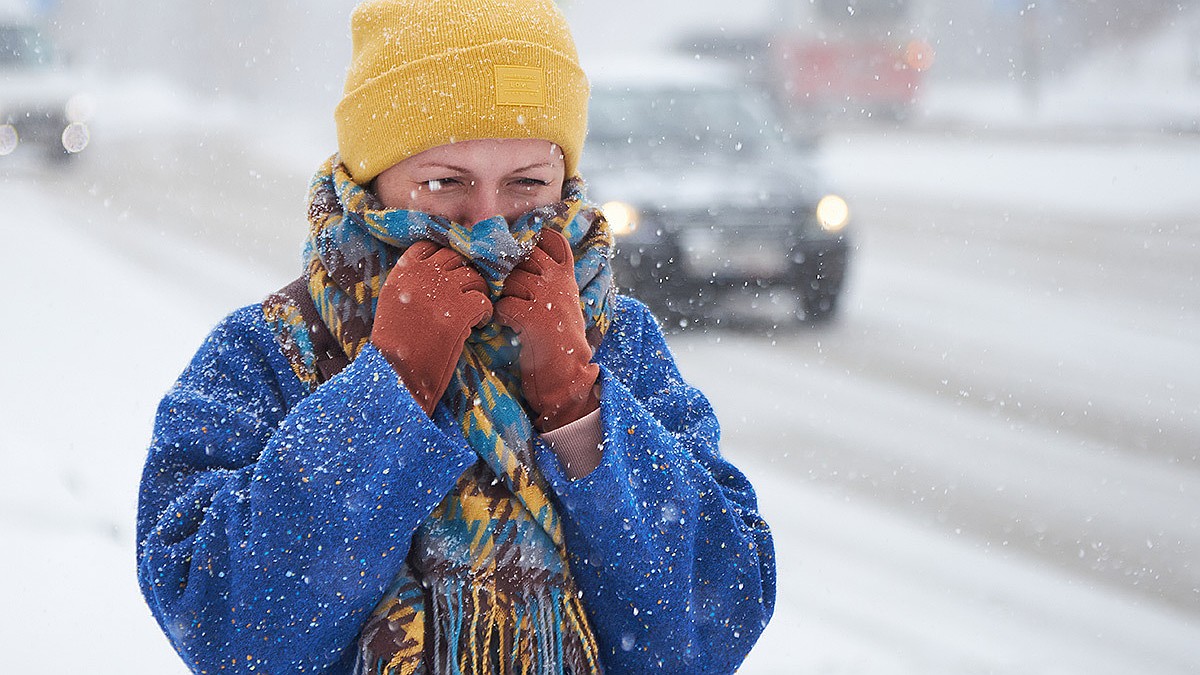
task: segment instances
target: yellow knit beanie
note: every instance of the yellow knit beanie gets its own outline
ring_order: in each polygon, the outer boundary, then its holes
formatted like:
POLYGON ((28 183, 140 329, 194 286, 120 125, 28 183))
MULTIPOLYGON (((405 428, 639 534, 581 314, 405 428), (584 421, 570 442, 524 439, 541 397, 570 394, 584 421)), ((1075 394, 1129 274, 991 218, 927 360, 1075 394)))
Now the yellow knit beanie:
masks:
POLYGON ((575 175, 586 132, 588 86, 565 18, 552 0, 366 0, 352 13, 352 59, 345 83, 345 94, 335 111, 340 157, 357 183, 366 184, 384 170, 410 156, 446 143, 485 138, 538 138, 556 143, 564 152, 567 177, 575 175))

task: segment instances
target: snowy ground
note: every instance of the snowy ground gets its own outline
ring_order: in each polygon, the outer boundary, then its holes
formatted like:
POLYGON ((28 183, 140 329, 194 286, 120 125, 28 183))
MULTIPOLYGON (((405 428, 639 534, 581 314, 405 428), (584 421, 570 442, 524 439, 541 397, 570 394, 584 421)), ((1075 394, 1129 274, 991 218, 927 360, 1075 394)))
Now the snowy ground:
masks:
MULTIPOLYGON (((1200 666, 1200 251, 1200 138, 1129 131, 1116 138, 1055 138, 1041 125, 1033 135, 858 130, 829 137, 819 160, 855 206, 859 247, 841 322, 825 330, 761 335, 725 331, 676 335, 672 341, 685 373, 711 396, 726 429, 726 452, 751 475, 777 539, 780 567, 779 612, 743 672, 878 675, 1195 673, 1200 666)), ((211 325, 230 309, 282 285, 296 273, 304 183, 324 151, 290 137, 289 126, 243 144, 235 110, 191 110, 185 133, 160 120, 187 115, 151 87, 141 94, 143 119, 124 121, 71 174, 60 175, 21 155, 0 166, 0 213, 17 304, 1 343, 9 365, 0 399, 0 539, 7 572, 0 583, 6 672, 43 672, 66 643, 99 674, 183 672, 140 600, 134 576, 133 519, 138 479, 155 404, 211 325)))

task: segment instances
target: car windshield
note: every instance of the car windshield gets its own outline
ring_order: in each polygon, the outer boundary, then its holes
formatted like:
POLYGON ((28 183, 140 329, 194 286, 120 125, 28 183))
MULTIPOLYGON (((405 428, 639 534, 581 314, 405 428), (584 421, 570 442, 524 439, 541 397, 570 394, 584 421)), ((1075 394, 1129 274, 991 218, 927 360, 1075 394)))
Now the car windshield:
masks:
POLYGON ((671 162, 683 157, 691 161, 707 160, 725 162, 761 157, 773 149, 780 139, 778 126, 764 102, 734 89, 669 89, 647 90, 614 87, 600 88, 593 92, 589 112, 589 145, 604 152, 623 155, 641 162, 671 162))
POLYGON ((23 67, 47 65, 53 63, 53 54, 48 42, 44 40, 36 29, 28 26, 0 26, 0 67, 23 67))

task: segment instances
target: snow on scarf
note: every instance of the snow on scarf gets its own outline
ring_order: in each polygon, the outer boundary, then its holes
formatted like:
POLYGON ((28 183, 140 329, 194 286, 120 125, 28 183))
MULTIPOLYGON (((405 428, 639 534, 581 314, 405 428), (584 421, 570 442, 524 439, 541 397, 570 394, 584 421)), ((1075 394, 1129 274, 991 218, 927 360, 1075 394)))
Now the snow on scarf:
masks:
MULTIPOLYGON (((517 358, 520 346, 511 329, 493 323, 471 332, 441 405, 448 407, 479 458, 415 533, 408 561, 360 631, 356 673, 574 673, 601 673, 597 646, 567 564, 561 523, 532 457, 533 430, 521 396, 517 358)), ((597 208, 585 202, 582 180, 567 180, 564 201, 530 211, 510 226, 501 216, 467 226, 418 212, 383 208, 374 195, 353 182, 336 154, 315 174, 309 193, 310 234, 305 247, 307 288, 321 325, 284 291, 263 302, 264 313, 296 375, 313 390, 330 375, 317 367, 331 355, 343 362, 354 359, 367 344, 379 294, 388 273, 406 247, 424 238, 453 249, 472 262, 488 284, 491 300, 498 300, 507 274, 531 253, 543 226, 561 230, 574 249, 576 279, 589 332, 606 332, 611 319, 612 279, 608 261, 613 238, 597 208), (327 329, 344 354, 324 355, 314 349, 313 332, 327 329)))

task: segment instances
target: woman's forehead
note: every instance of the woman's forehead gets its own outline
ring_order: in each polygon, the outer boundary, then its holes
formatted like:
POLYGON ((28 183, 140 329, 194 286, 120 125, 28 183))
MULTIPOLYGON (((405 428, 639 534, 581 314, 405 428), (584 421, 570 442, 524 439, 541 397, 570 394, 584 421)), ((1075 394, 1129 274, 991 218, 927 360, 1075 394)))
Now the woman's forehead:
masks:
POLYGON ((563 164, 563 155, 558 146, 548 140, 520 138, 497 138, 495 139, 476 139, 439 145, 405 159, 401 162, 416 165, 436 163, 447 163, 454 164, 484 161, 491 163, 520 163, 525 162, 559 164, 563 164))

